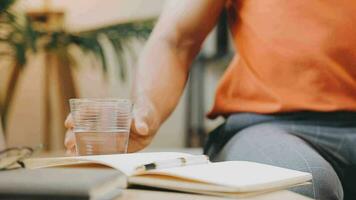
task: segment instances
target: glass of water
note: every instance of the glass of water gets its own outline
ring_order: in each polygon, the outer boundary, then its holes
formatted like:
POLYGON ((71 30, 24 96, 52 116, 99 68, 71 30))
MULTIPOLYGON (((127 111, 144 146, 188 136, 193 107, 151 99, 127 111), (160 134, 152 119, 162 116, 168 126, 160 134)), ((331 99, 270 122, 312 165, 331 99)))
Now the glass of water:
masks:
POLYGON ((70 99, 70 105, 71 113, 74 123, 74 128, 73 130, 75 135, 77 152, 80 155, 93 155, 106 154, 127 153, 127 149, 128 145, 130 128, 132 117, 132 104, 130 100, 124 99, 70 99))

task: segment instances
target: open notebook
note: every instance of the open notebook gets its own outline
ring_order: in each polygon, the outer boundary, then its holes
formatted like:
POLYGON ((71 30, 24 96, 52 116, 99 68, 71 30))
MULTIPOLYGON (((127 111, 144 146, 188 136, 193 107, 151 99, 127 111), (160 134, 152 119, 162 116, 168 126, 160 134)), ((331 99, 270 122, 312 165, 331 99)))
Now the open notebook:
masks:
POLYGON ((125 187, 132 185, 139 185, 187 192, 234 197, 240 197, 273 191, 292 187, 307 183, 312 178, 311 174, 257 163, 242 161, 231 161, 191 165, 185 166, 151 170, 143 172, 137 172, 137 167, 146 164, 157 161, 194 156, 186 153, 166 152, 159 152, 155 153, 139 153, 91 156, 66 157, 48 158, 38 158, 28 159, 24 161, 26 167, 32 169, 61 166, 74 167, 83 167, 95 164, 102 166, 110 167, 118 170, 127 176, 127 185, 125 187))

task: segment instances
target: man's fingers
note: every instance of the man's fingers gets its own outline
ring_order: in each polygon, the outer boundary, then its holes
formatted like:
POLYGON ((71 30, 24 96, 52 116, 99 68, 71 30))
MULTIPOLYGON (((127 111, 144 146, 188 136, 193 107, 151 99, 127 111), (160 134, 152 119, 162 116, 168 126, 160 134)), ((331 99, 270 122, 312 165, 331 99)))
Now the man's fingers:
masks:
POLYGON ((64 124, 66 128, 70 129, 74 127, 74 124, 73 119, 71 114, 69 114, 66 119, 65 122, 65 124, 64 124))
POLYGON ((70 130, 67 130, 65 139, 64 144, 67 150, 71 150, 71 149, 75 148, 75 138, 74 133, 73 131, 69 129, 70 130))
POLYGON ((138 122, 140 123, 136 123, 136 128, 141 135, 148 135, 148 133, 149 133, 147 124, 142 122, 138 122))
POLYGON ((132 123, 133 123, 132 128, 133 126, 133 132, 139 135, 145 136, 148 135, 148 127, 146 123, 139 119, 134 119, 132 123))
POLYGON ((66 150, 66 154, 70 156, 74 156, 78 154, 76 154, 76 150, 75 145, 73 148, 69 149, 66 150))
POLYGON ((133 120, 132 124, 133 132, 140 135, 145 136, 149 134, 149 128, 147 122, 149 115, 148 110, 143 108, 147 108, 146 107, 138 106, 139 107, 135 107, 133 111, 133 120))

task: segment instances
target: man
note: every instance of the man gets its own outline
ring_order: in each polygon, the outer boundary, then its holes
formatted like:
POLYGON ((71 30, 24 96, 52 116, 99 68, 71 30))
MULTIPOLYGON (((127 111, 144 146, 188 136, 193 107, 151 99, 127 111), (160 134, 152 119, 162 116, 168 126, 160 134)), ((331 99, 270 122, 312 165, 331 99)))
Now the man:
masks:
MULTIPOLYGON (((169 3, 160 18, 140 58, 134 92, 135 114, 129 147, 129 151, 137 151, 148 145, 158 129, 171 113, 177 104, 187 80, 190 66, 202 43, 215 24, 223 9, 227 9, 234 44, 239 53, 232 61, 221 81, 217 91, 215 103, 208 117, 224 116, 227 122, 211 133, 205 151, 214 161, 227 160, 249 160, 313 173, 313 185, 300 187, 297 191, 317 199, 349 199, 355 199, 353 188, 355 182, 356 138, 356 28, 356 0, 331 0, 327 1, 313 0, 179 0, 169 3)), ((73 149, 75 143, 69 129, 66 145, 68 149, 73 149)), ((72 127, 70 118, 67 122, 67 127, 72 127)))

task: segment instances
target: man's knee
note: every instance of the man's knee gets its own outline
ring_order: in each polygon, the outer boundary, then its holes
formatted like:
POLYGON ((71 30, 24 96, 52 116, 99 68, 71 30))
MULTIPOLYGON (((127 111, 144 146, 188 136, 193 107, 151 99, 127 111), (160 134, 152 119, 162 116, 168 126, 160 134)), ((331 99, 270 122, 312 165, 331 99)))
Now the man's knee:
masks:
POLYGON ((286 168, 312 173, 313 177, 313 184, 296 188, 295 191, 313 198, 325 200, 343 199, 343 190, 339 179, 336 173, 330 164, 316 151, 303 140, 298 137, 291 134, 287 130, 280 126, 272 124, 260 124, 245 129, 239 132, 225 145, 216 158, 215 161, 232 160, 243 160, 263 163, 286 168))
MULTIPOLYGON (((336 173, 330 165, 324 165, 326 166, 312 168, 311 172, 313 176, 313 195, 315 199, 326 200, 342 200, 344 196, 342 185, 336 173)), ((297 189, 293 190, 300 193, 304 193, 297 189)))
POLYGON ((291 136, 292 135, 289 135, 287 130, 281 126, 276 124, 264 123, 266 124, 261 124, 248 127, 238 132, 232 139, 232 142, 235 138, 235 142, 238 140, 249 141, 250 143, 253 142, 265 141, 264 144, 268 144, 268 142, 275 142, 284 141, 280 139, 283 138, 287 138, 291 136))
POLYGON ((267 159, 268 155, 264 155, 263 149, 276 144, 276 142, 280 142, 283 133, 284 135, 284 130, 279 127, 275 125, 269 124, 261 124, 259 125, 255 125, 244 129, 235 134, 227 143, 221 150, 215 160, 217 161, 228 160, 246 160, 252 159, 252 161, 256 159, 256 160, 267 159))

